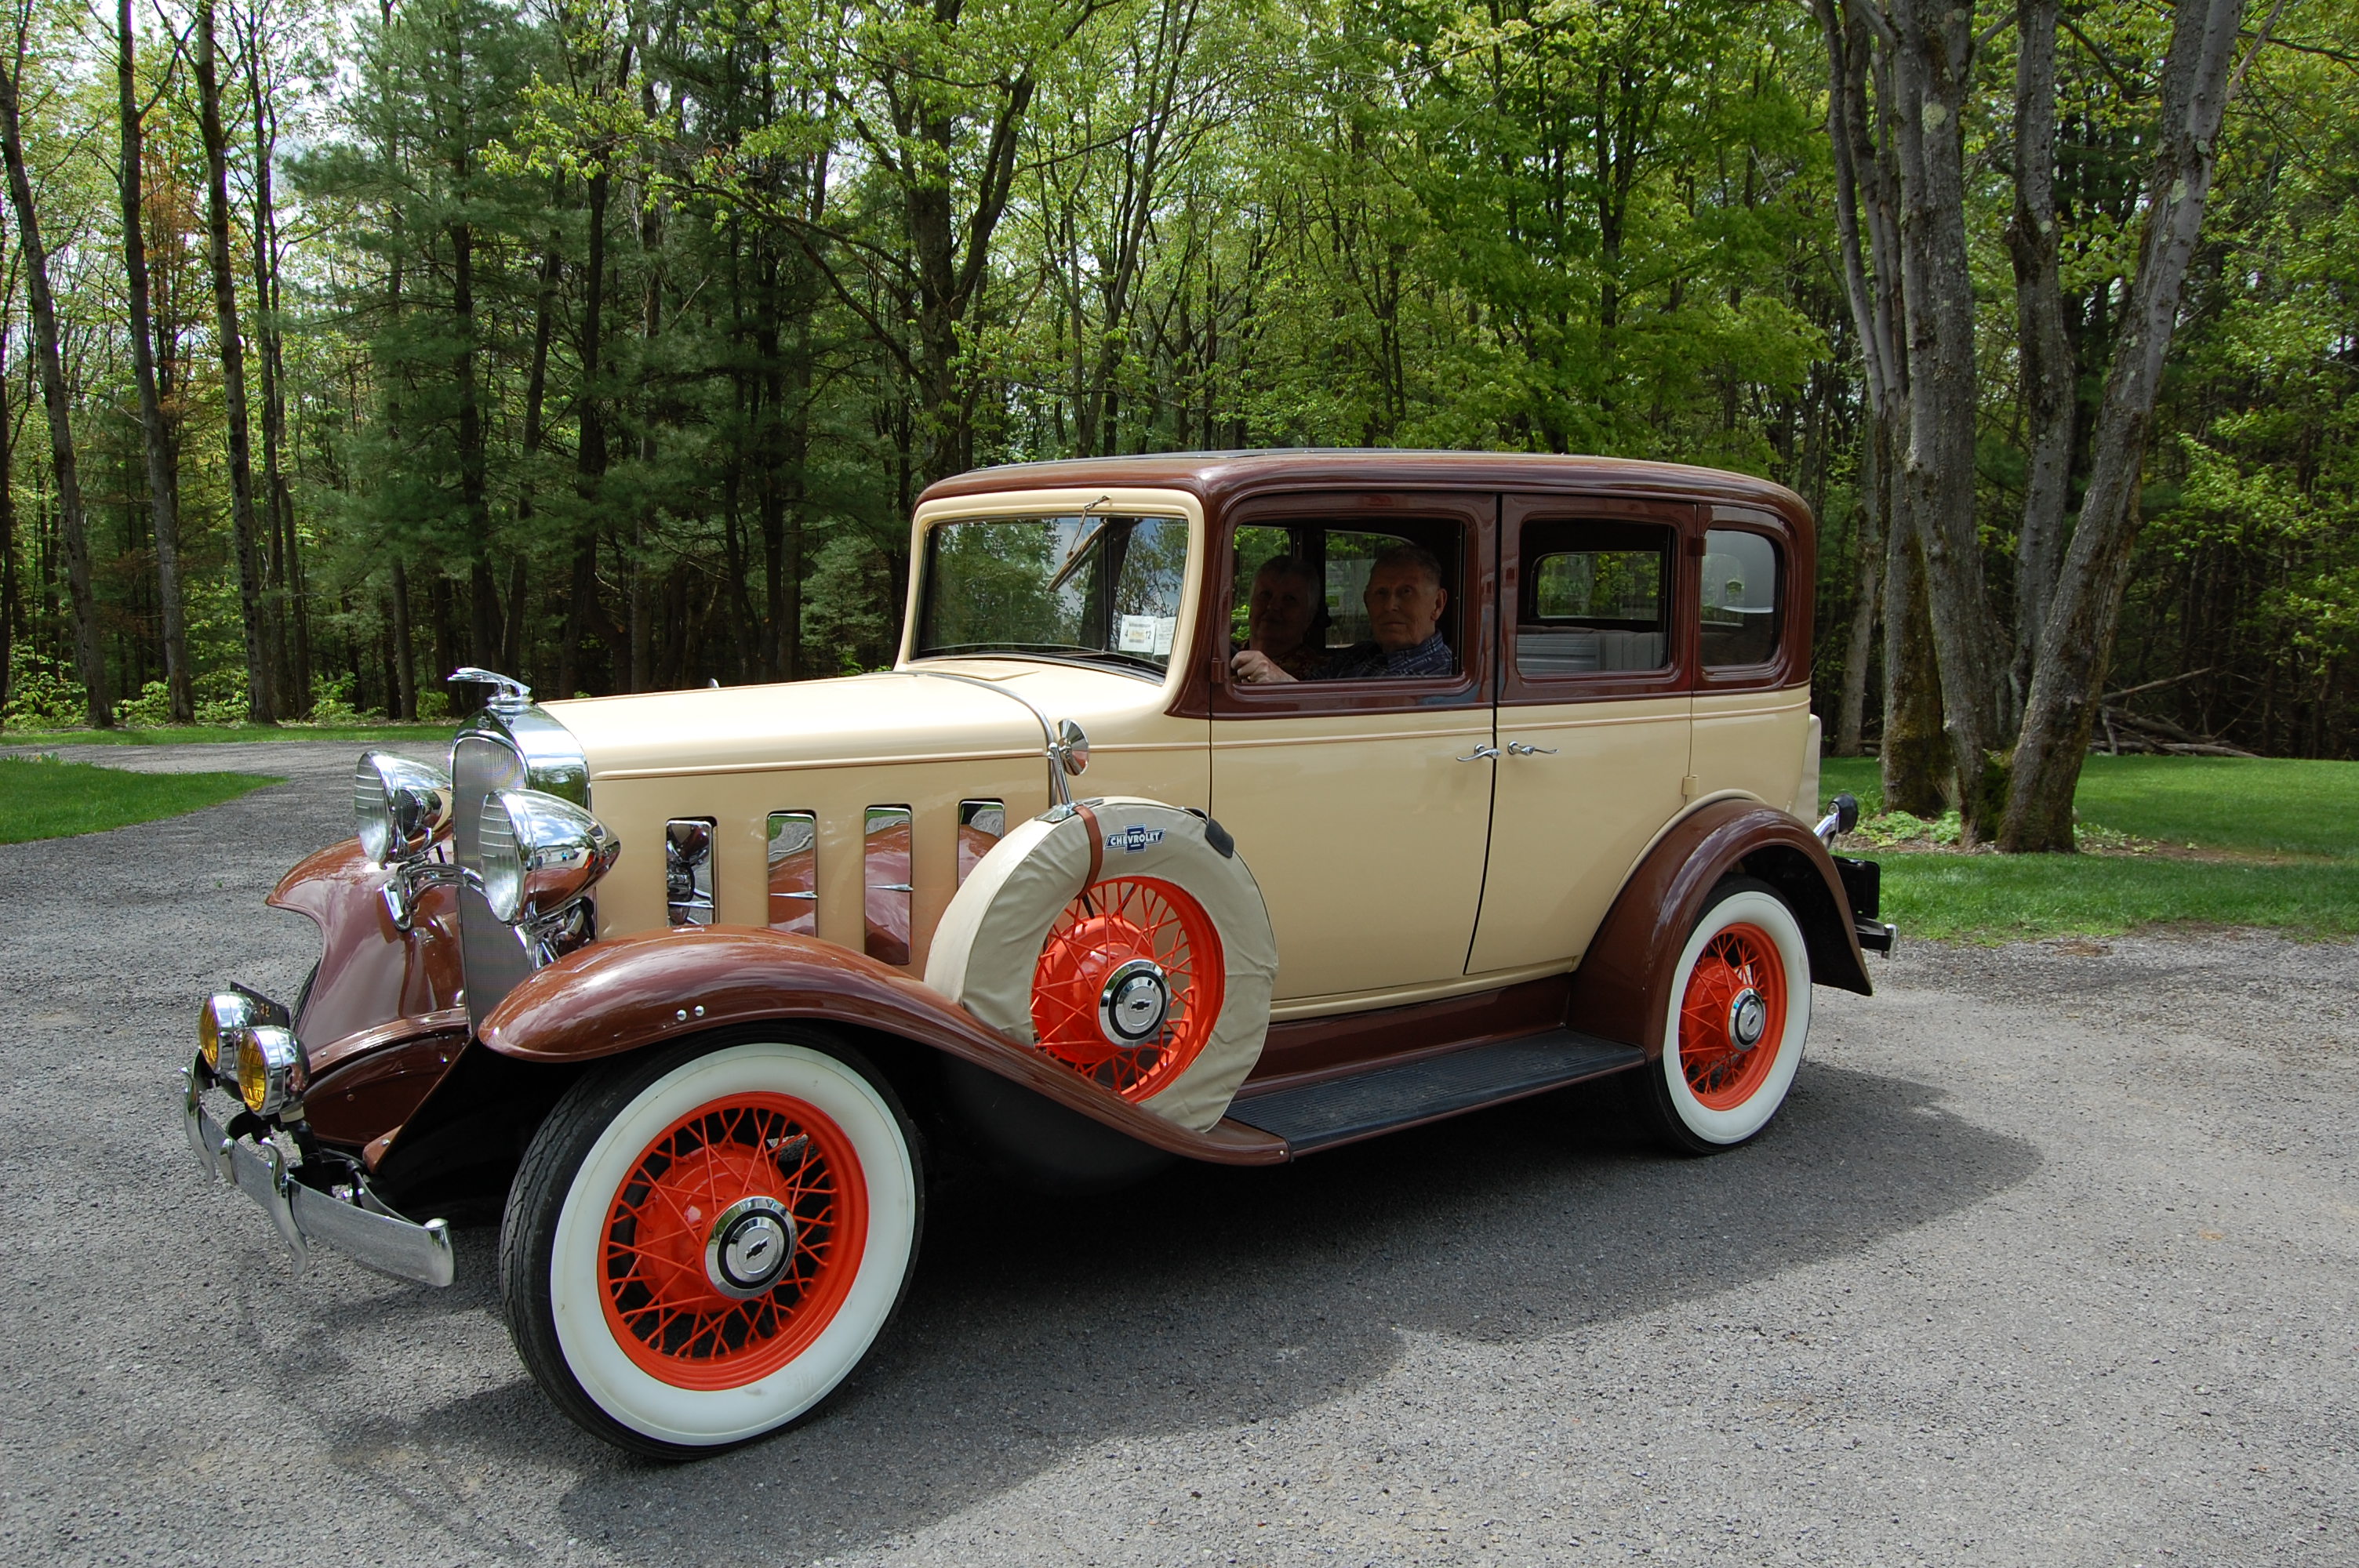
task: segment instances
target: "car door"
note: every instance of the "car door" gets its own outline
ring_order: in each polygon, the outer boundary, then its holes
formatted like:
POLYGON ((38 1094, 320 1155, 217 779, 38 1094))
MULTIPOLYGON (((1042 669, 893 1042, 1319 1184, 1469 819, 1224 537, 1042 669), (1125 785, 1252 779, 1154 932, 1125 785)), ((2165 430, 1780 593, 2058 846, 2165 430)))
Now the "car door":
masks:
POLYGON ((1329 659, 1362 642, 1366 613, 1360 601, 1374 562, 1390 539, 1430 550, 1450 578, 1440 631, 1456 655, 1451 674, 1246 684, 1223 670, 1212 691, 1212 807, 1258 881, 1278 942, 1277 1002, 1409 990, 1462 976, 1481 900, 1493 784, 1490 595, 1495 506, 1494 496, 1385 492, 1273 497, 1232 507, 1211 577, 1234 607, 1237 640, 1246 637, 1246 602, 1258 570, 1276 559, 1309 561, 1318 585, 1321 651, 1329 659))
POLYGON ((1643 849, 1684 805, 1689 791, 1693 622, 1690 548, 1697 524, 1694 506, 1662 501, 1506 496, 1501 507, 1501 640, 1497 781, 1489 864, 1468 972, 1510 971, 1579 957, 1643 849))

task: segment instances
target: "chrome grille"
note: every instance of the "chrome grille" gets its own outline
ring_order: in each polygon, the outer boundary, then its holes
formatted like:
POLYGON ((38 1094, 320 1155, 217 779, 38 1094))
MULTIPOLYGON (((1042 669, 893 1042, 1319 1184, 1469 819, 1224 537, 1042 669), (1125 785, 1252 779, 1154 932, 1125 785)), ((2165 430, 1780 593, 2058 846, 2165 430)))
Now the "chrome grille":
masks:
POLYGON ((531 971, 529 956, 515 930, 495 919, 480 889, 482 837, 485 804, 497 792, 528 786, 525 762, 502 736, 477 731, 462 734, 453 746, 454 850, 463 876, 459 893, 462 963, 470 1022, 477 1031, 496 1005, 531 971))

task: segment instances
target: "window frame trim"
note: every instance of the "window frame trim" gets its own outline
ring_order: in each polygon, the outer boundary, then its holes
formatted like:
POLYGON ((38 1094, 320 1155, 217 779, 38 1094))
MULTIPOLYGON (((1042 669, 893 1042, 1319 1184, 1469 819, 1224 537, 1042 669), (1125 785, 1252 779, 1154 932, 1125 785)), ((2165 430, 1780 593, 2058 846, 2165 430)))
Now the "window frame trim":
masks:
POLYGON ((1712 506, 1697 522, 1690 556, 1690 574, 1694 582, 1693 600, 1695 677, 1693 690, 1699 695, 1742 691, 1776 691, 1810 679, 1807 665, 1796 677, 1797 619, 1810 614, 1811 601, 1802 594, 1796 565, 1799 554, 1792 528, 1772 514, 1725 506, 1712 506), (1701 573, 1708 533, 1719 531, 1752 533, 1768 539, 1777 566, 1778 633, 1769 659, 1750 664, 1710 666, 1703 662, 1701 644, 1701 573))
POLYGON ((1218 669, 1211 682, 1210 714, 1216 720, 1336 716, 1359 713, 1479 709, 1493 705, 1497 592, 1495 550, 1497 496, 1489 491, 1390 490, 1285 492, 1241 500, 1207 530, 1207 619, 1217 627, 1218 669), (1316 521, 1335 528, 1406 536, 1388 524, 1407 521, 1455 524, 1460 530, 1459 590, 1461 608, 1460 673, 1453 680, 1429 676, 1249 685, 1234 681, 1228 670, 1227 616, 1235 591, 1233 536, 1241 528, 1316 521))
POLYGON ((1501 708, 1554 706, 1610 700, 1680 696, 1693 690, 1698 664, 1699 558, 1690 545, 1701 539, 1701 507, 1692 502, 1608 495, 1513 493, 1502 497, 1499 602, 1522 609, 1523 533, 1529 525, 1589 523, 1660 526, 1669 530, 1673 556, 1669 586, 1670 596, 1666 665, 1652 671, 1595 671, 1550 676, 1525 676, 1517 664, 1510 638, 1515 628, 1501 617, 1499 665, 1501 708))

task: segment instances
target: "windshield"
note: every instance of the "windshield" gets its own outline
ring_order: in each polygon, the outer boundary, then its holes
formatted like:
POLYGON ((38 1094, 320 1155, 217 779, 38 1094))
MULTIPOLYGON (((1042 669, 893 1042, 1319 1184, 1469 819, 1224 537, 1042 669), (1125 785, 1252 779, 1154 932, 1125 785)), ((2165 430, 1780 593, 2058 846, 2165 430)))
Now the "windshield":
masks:
POLYGON ((1188 546, 1188 524, 1178 518, 1070 514, 967 520, 943 524, 929 533, 922 612, 914 653, 918 657, 983 654, 1015 654, 1083 658, 1158 675, 1167 669, 1179 622, 1188 546))

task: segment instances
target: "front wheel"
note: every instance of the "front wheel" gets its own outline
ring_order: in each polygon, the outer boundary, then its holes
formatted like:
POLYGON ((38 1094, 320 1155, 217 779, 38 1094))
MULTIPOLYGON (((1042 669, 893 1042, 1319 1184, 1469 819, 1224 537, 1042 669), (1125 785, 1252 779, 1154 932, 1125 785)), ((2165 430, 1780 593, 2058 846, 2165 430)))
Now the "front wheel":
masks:
POLYGON ((852 1373, 890 1320, 914 1267, 923 1189, 908 1124, 887 1086, 852 1053, 818 1031, 778 1029, 774 1039, 684 1049, 594 1073, 571 1089, 536 1135, 509 1195, 499 1250, 503 1308, 521 1358, 554 1403, 587 1430, 625 1448, 669 1458, 712 1451, 773 1432, 811 1411, 852 1373))
POLYGON ((1675 968, 1660 1059, 1649 1065, 1637 1098, 1659 1138, 1677 1152, 1712 1154, 1745 1142, 1764 1129, 1782 1106, 1802 1056, 1810 1022, 1810 976, 1806 939, 1789 907, 1769 884, 1740 876, 1722 881, 1692 930, 1675 968))

